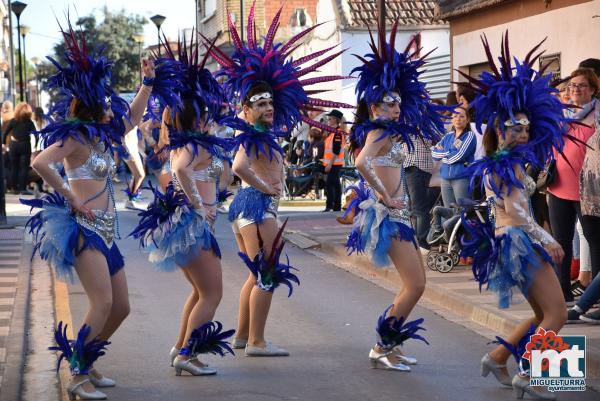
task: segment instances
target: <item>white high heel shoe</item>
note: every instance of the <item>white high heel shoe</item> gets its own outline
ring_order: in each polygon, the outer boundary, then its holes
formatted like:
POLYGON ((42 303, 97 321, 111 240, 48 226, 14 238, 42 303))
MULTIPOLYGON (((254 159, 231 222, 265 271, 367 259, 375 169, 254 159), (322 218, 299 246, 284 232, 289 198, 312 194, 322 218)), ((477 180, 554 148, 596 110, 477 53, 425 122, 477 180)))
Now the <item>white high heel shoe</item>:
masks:
POLYGON ((80 400, 103 400, 107 399, 107 395, 97 390, 93 392, 89 392, 85 391, 82 387, 83 384, 90 382, 91 381, 87 378, 75 384, 71 383, 67 388, 67 392, 69 397, 69 400, 74 401, 76 400, 78 395, 80 400))
POLYGON ((93 387, 99 388, 114 387, 116 384, 115 380, 108 378, 104 376, 100 379, 97 378, 90 374, 89 377, 90 382, 95 386, 93 387))
POLYGON ((177 347, 172 347, 172 348, 170 351, 170 365, 171 367, 175 366, 173 364, 175 359, 179 353, 180 349, 176 348, 177 347))
POLYGON ((529 394, 532 398, 542 400, 556 400, 557 396, 554 394, 547 391, 537 391, 532 387, 530 385, 529 379, 526 377, 522 377, 518 374, 513 377, 512 382, 514 396, 518 399, 523 399, 525 393, 529 394))
POLYGON ((369 358, 371 362, 373 368, 381 368, 389 370, 401 371, 405 371, 407 372, 412 371, 410 367, 402 363, 398 363, 394 364, 388 358, 392 353, 391 351, 384 353, 379 353, 372 349, 371 349, 369 354, 369 358))
POLYGON ((193 362, 195 358, 191 358, 186 360, 175 358, 173 366, 175 367, 176 376, 181 376, 181 372, 185 371, 195 376, 208 375, 214 375, 218 372, 216 369, 208 366, 199 366, 194 364, 193 362))
POLYGON ((491 358, 487 352, 483 357, 481 361, 481 374, 484 378, 488 376, 490 372, 493 373, 494 377, 503 385, 508 386, 512 386, 511 380, 509 375, 501 369, 506 368, 506 364, 500 364, 491 358))

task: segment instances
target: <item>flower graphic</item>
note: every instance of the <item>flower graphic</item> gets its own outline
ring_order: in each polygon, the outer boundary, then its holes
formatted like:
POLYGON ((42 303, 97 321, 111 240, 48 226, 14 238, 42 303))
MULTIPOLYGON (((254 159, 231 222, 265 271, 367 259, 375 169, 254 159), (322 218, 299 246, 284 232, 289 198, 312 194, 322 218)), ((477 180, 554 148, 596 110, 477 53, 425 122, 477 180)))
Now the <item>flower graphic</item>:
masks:
MULTIPOLYGON (((547 331, 541 327, 539 327, 534 335, 532 335, 529 342, 526 346, 526 351, 522 357, 531 363, 532 350, 538 350, 542 352, 546 350, 555 350, 559 353, 565 350, 571 349, 568 343, 564 342, 562 337, 558 335, 553 331, 549 330, 547 331)), ((549 367, 549 360, 545 358, 542 362, 542 371, 548 371, 549 367)), ((566 361, 564 359, 561 363, 566 361)))

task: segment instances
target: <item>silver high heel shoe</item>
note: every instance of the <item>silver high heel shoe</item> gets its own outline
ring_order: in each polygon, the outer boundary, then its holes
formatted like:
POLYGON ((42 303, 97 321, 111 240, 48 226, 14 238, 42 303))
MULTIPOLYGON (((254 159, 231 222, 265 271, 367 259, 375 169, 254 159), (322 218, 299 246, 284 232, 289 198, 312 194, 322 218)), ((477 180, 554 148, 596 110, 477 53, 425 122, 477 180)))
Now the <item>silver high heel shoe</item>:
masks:
POLYGON ((235 337, 232 341, 232 348, 235 349, 243 349, 245 348, 247 344, 247 340, 236 338, 235 337))
POLYGON ((411 368, 405 364, 399 363, 393 364, 387 357, 393 353, 391 351, 383 353, 378 353, 372 348, 369 353, 369 358, 371 362, 373 368, 381 368, 389 370, 401 371, 405 371, 407 372, 411 371, 411 368))
POLYGON ((171 367, 175 366, 173 364, 175 359, 179 353, 180 349, 176 348, 177 347, 172 347, 172 348, 170 351, 170 365, 171 367))
POLYGON ((195 376, 208 375, 214 375, 218 372, 216 369, 208 366, 198 366, 193 363, 194 357, 186 360, 175 358, 173 365, 177 376, 181 376, 181 372, 185 371, 195 376))
MULTIPOLYGON (((396 353, 395 356, 406 365, 417 365, 418 361, 416 358, 396 353)), ((400 346, 397 346, 392 349, 395 350, 399 351, 401 350, 400 346)))
POLYGON ((505 364, 500 364, 491 358, 487 352, 483 357, 481 361, 481 375, 486 378, 490 372, 493 373, 494 377, 503 385, 508 386, 512 386, 511 380, 510 376, 506 373, 502 371, 503 368, 507 368, 505 364))
POLYGON ((547 391, 538 391, 534 390, 534 388, 530 386, 528 377, 522 377, 518 374, 513 377, 512 382, 514 396, 518 399, 523 399, 524 393, 529 394, 532 398, 542 400, 556 400, 556 395, 547 391))
POLYGON ((69 397, 69 400, 74 401, 76 400, 78 395, 80 400, 103 400, 107 399, 107 395, 97 390, 93 392, 86 392, 82 387, 83 384, 90 382, 91 381, 87 378, 75 384, 71 383, 67 388, 67 392, 69 397))

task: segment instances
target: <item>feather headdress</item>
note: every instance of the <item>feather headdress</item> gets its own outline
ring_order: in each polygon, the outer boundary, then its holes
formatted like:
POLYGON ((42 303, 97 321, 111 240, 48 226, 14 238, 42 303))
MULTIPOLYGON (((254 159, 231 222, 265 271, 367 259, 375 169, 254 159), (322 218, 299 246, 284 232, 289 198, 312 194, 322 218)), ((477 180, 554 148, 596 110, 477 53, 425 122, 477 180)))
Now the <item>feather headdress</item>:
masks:
POLYGON ((358 101, 365 101, 368 105, 381 103, 386 95, 391 95, 393 91, 400 95, 400 117, 398 121, 368 121, 368 128, 357 125, 353 131, 354 140, 362 146, 369 131, 378 128, 383 129, 381 138, 388 136, 402 136, 402 140, 412 149, 412 138, 420 137, 437 141, 444 132, 444 126, 442 112, 447 110, 447 107, 433 104, 427 91, 425 83, 419 80, 420 70, 426 63, 425 59, 431 52, 415 59, 421 48, 411 51, 416 39, 414 37, 404 51, 400 53, 395 48, 398 20, 396 20, 391 30, 389 44, 386 40, 385 27, 379 26, 378 33, 379 49, 370 30, 370 47, 372 52, 363 56, 355 55, 363 64, 352 70, 351 74, 358 73, 358 81, 355 89, 358 101))
POLYGON ((231 99, 243 102, 250 89, 259 81, 267 82, 272 88, 273 101, 276 106, 274 113, 274 129, 286 127, 289 132, 302 121, 324 130, 333 132, 331 128, 308 117, 307 112, 311 110, 318 110, 322 107, 353 108, 353 106, 344 103, 322 100, 314 96, 327 90, 308 90, 304 88, 317 83, 336 81, 347 77, 333 75, 310 78, 303 78, 308 74, 325 65, 340 55, 343 50, 329 55, 309 65, 305 64, 327 54, 337 46, 331 47, 294 60, 291 56, 298 42, 321 24, 317 24, 295 35, 285 43, 273 43, 280 21, 282 8, 277 12, 268 29, 262 46, 258 43, 254 18, 255 3, 254 1, 248 16, 247 31, 247 43, 243 43, 233 22, 228 13, 228 25, 234 48, 233 54, 229 56, 216 47, 210 47, 210 54, 222 67, 220 75, 228 77, 223 86, 231 99))

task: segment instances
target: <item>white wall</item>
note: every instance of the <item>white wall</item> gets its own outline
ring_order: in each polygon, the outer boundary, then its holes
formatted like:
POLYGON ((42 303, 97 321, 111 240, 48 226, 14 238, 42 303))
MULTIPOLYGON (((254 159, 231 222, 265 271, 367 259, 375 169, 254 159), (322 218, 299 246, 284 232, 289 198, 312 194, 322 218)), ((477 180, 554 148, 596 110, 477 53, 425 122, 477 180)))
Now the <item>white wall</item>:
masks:
MULTIPOLYGON (((500 53, 500 42, 504 31, 509 30, 509 42, 512 55, 520 59, 524 58, 528 51, 547 36, 548 38, 542 47, 548 54, 561 53, 561 76, 566 76, 577 67, 580 61, 591 57, 600 58, 600 18, 591 17, 600 14, 600 0, 593 1, 552 11, 504 24, 455 36, 453 40, 453 65, 454 69, 485 62, 486 58, 480 39, 480 34, 485 33, 491 46, 494 57, 500 53)), ((465 80, 459 77, 458 73, 453 72, 454 80, 465 80)))

